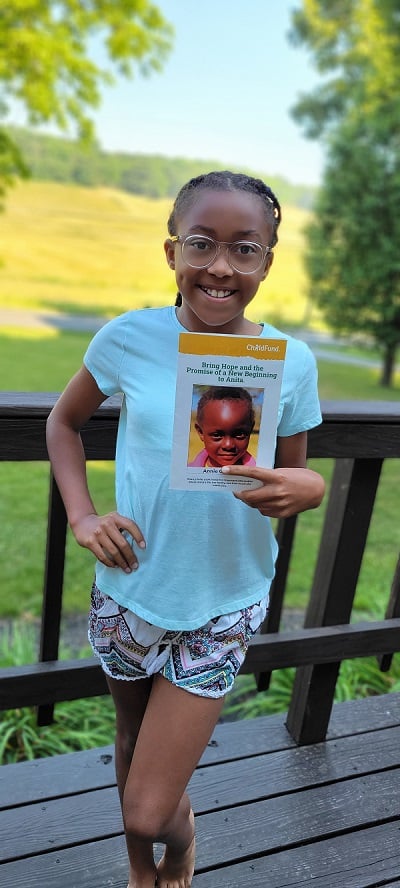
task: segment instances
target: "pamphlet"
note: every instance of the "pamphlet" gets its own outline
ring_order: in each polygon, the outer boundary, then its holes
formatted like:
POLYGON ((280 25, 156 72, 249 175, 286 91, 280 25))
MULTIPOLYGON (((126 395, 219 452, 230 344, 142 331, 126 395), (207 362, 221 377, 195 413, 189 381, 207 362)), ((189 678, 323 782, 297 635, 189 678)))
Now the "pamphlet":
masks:
POLYGON ((180 333, 179 346, 170 486, 175 489, 196 490, 242 490, 261 486, 255 478, 223 473, 221 468, 226 465, 237 465, 273 467, 275 454, 279 401, 287 342, 283 339, 271 339, 218 334, 180 333))

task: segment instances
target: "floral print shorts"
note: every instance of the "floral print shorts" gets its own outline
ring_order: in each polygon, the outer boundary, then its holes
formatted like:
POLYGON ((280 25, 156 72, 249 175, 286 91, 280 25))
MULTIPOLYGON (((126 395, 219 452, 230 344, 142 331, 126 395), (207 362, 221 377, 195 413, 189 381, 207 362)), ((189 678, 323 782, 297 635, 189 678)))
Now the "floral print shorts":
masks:
POLYGON ((100 660, 103 670, 114 679, 133 680, 159 674, 179 687, 197 695, 214 698, 223 696, 232 689, 235 678, 244 660, 251 637, 257 632, 267 613, 268 596, 257 603, 238 611, 213 618, 202 628, 187 631, 167 630, 150 624, 100 591, 94 583, 92 590, 88 635, 93 651, 100 660))

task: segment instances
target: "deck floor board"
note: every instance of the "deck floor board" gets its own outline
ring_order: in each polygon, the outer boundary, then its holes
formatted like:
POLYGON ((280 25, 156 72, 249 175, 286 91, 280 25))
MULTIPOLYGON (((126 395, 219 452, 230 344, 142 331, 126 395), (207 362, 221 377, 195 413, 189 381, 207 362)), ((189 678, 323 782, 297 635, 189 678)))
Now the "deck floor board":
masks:
MULTIPOLYGON (((284 725, 284 715, 219 725, 191 781, 190 792, 197 822, 197 866, 192 888, 254 888, 298 888, 312 882, 313 888, 400 888, 400 693, 335 705, 326 742, 297 748, 284 725)), ((3 888, 26 888, 27 880, 30 888, 127 888, 127 862, 115 779, 113 748, 105 748, 1 767, 0 772, 0 883, 3 888)))

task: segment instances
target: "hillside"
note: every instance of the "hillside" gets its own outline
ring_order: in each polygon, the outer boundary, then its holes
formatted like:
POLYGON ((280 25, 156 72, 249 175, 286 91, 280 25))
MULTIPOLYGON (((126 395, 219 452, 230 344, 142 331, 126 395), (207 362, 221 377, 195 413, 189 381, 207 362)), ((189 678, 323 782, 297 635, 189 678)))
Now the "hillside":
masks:
MULTIPOLYGON (((9 132, 19 147, 29 167, 31 177, 36 180, 78 184, 90 187, 105 186, 155 198, 174 197, 182 185, 190 178, 213 169, 225 169, 224 165, 216 161, 117 152, 105 152, 96 144, 83 147, 81 143, 61 137, 45 135, 22 128, 9 128, 9 132)), ((316 190, 310 186, 295 185, 280 177, 269 176, 267 171, 261 171, 248 168, 246 172, 264 179, 279 196, 280 200, 284 203, 307 209, 311 208, 316 190)))
MULTIPOLYGON (((100 187, 93 188, 44 182, 28 181, 19 184, 9 192, 5 212, 0 215, 1 266, 0 273, 0 304, 5 307, 106 314, 112 316, 129 308, 167 304, 174 300, 176 291, 174 279, 165 261, 163 242, 167 235, 166 224, 172 201, 168 199, 154 199, 130 194, 116 189, 100 187)), ((262 285, 249 310, 248 315, 257 320, 267 319, 284 324, 302 322, 306 311, 305 282, 301 259, 303 246, 302 229, 309 215, 305 210, 284 205, 280 238, 270 275, 262 285)))

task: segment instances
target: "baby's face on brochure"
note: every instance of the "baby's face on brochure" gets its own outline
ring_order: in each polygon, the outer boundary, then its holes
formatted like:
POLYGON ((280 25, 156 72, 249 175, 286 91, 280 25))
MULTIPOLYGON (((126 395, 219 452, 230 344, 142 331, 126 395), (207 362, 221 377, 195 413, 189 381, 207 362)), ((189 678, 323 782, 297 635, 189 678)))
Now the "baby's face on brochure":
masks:
POLYGON ((248 404, 241 400, 226 399, 228 400, 211 400, 204 406, 201 423, 196 423, 196 429, 208 454, 207 465, 218 466, 240 464, 247 449, 252 428, 248 404))

